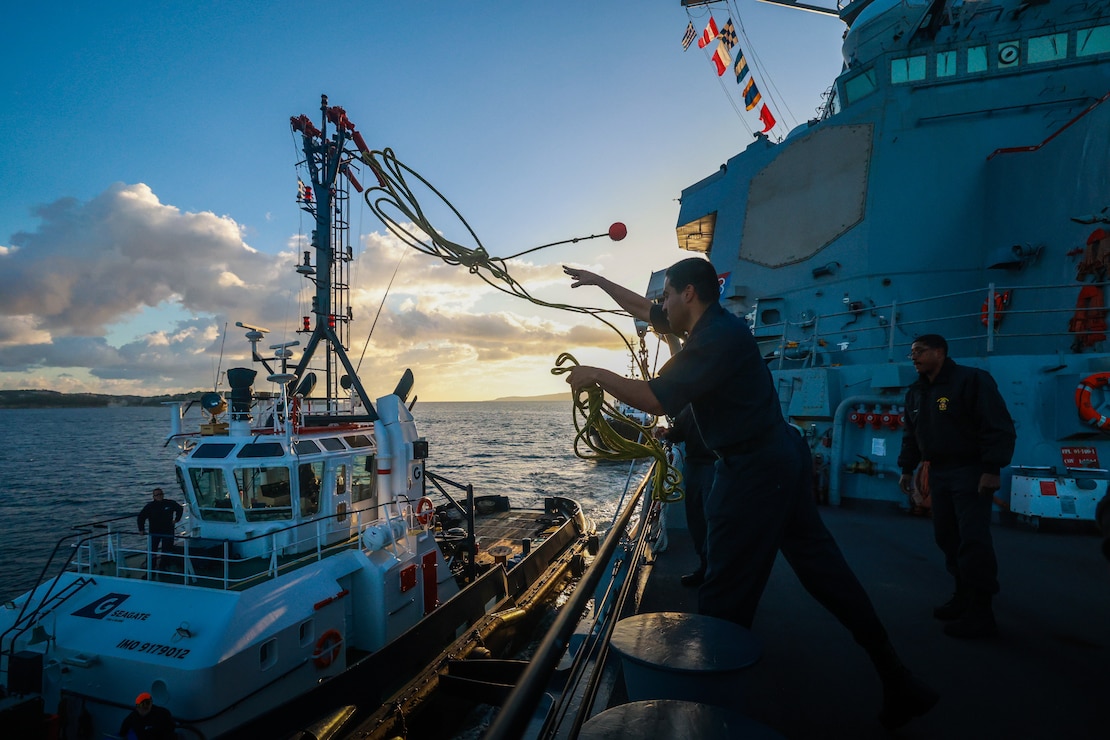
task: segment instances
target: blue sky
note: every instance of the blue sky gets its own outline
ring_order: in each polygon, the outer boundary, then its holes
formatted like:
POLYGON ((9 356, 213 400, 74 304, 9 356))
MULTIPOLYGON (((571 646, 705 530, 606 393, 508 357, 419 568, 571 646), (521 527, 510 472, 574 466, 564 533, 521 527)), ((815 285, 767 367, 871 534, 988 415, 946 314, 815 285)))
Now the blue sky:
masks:
MULTIPOLYGON (((605 232, 614 220, 629 226, 625 241, 592 240, 543 250, 511 263, 514 276, 545 301, 606 306, 599 290, 571 290, 559 267, 566 262, 595 269, 639 291, 652 272, 684 257, 673 236, 681 189, 710 174, 752 140, 758 112, 737 112, 739 89, 730 73, 719 79, 705 51, 679 46, 689 16, 679 1, 567 0, 557 3, 426 1, 175 3, 122 1, 109 3, 63 2, 9 10, 0 37, 0 126, 4 132, 0 189, 0 387, 147 394, 211 387, 219 368, 242 363, 247 347, 234 321, 265 324, 274 342, 294 339, 305 299, 293 267, 311 224, 295 203, 298 149, 287 120, 303 112, 318 121, 320 93, 345 109, 372 149, 389 148, 448 197, 493 255, 505 256, 545 243, 605 232), (221 362, 222 334, 230 322, 221 362)), ((614 334, 587 318, 502 297, 464 271, 408 250, 362 362, 373 394, 389 392, 404 366, 412 367, 423 400, 473 400, 561 391, 567 386, 548 372, 560 351, 623 372, 629 363, 614 334)), ((747 33, 739 40, 778 121, 775 139, 811 116, 840 68, 841 21, 832 17, 736 0, 689 11, 699 33, 712 13, 720 27, 731 16, 747 33)), ((359 256, 351 291, 357 318, 352 352, 356 357, 403 250, 365 206, 351 217, 359 256)))

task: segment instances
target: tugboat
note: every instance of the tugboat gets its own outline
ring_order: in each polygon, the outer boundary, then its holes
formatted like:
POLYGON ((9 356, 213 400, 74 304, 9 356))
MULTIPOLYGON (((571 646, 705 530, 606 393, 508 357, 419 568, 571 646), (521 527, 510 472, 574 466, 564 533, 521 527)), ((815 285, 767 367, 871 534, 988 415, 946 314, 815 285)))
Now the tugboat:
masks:
MULTIPOLYGON (((255 366, 228 369, 229 399, 214 391, 199 399, 207 422, 186 430, 183 404, 172 404, 168 443, 177 443, 176 475, 187 513, 176 531, 173 551, 157 560, 147 537, 136 533, 134 515, 87 523, 61 539, 34 589, 0 608, 0 671, 7 694, 0 702, 0 725, 24 738, 60 731, 68 737, 114 736, 137 695, 148 694, 173 715, 181 738, 282 737, 320 718, 334 730, 369 716, 385 703, 407 713, 427 697, 450 662, 507 647, 583 561, 593 529, 573 499, 550 495, 541 510, 515 510, 505 496, 482 496, 427 469, 429 442, 418 433, 409 398, 415 376, 406 370, 393 392, 372 400, 346 352, 352 311, 347 304, 351 250, 347 226, 350 188, 361 189, 355 173, 364 141, 343 110, 322 99, 320 128, 304 115, 290 120, 303 142, 305 178, 298 204, 316 218, 311 247, 295 270, 315 285, 311 316, 303 317, 304 352, 294 364, 296 341, 266 345, 267 328, 242 322, 255 366), (255 388, 263 377, 272 391, 255 388)), ((494 684, 472 669, 470 688, 494 684)))

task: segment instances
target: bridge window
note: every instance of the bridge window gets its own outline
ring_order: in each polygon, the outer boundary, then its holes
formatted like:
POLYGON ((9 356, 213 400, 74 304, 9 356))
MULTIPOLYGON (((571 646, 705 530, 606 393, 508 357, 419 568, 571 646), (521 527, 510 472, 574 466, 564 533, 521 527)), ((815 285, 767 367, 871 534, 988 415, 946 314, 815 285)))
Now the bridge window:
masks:
POLYGON ((358 448, 370 446, 371 442, 367 436, 359 434, 361 435, 352 435, 344 438, 349 446, 353 448, 358 448))
POLYGON ((197 502, 201 518, 207 521, 235 521, 235 514, 233 510, 230 495, 222 469, 218 468, 193 468, 188 471, 197 502))
POLYGON ((299 480, 300 516, 311 516, 319 513, 319 495, 321 481, 323 477, 324 463, 319 461, 314 463, 304 463, 300 465, 298 470, 299 480))
POLYGON ((1048 35, 1030 38, 1028 44, 1028 63, 1036 63, 1053 61, 1067 58, 1068 49, 1067 40, 1067 33, 1056 33, 1048 35))
POLYGON ((221 459, 226 457, 236 445, 228 443, 206 443, 198 446, 192 455, 193 458, 212 459, 221 459))
POLYGON ((1086 56, 1105 53, 1110 51, 1110 24, 1089 29, 1082 29, 1077 32, 1077 56, 1086 56))
POLYGON ((862 73, 845 81, 844 86, 845 97, 849 105, 866 96, 874 92, 877 88, 876 74, 873 67, 862 73))
POLYGON ((936 58, 936 76, 941 77, 954 76, 957 71, 957 52, 953 51, 939 52, 936 58))
POLYGON ((375 497, 376 489, 376 463, 374 455, 356 455, 353 461, 352 472, 352 503, 371 500, 375 497))
POLYGON ((906 58, 894 59, 891 63, 891 82, 895 84, 917 81, 925 79, 926 75, 926 56, 920 55, 906 58))
POLYGON ((284 455, 284 450, 281 444, 274 442, 264 442, 262 443, 248 444, 244 445, 237 455, 238 458, 251 458, 280 457, 284 455))
POLYGON ((285 467, 259 467, 257 468, 237 468, 234 473, 239 490, 241 504, 244 510, 247 521, 262 521, 292 518, 289 469, 285 467))
POLYGON ((976 46, 974 47, 969 47, 967 51, 967 73, 985 72, 988 68, 987 61, 987 46, 976 46))

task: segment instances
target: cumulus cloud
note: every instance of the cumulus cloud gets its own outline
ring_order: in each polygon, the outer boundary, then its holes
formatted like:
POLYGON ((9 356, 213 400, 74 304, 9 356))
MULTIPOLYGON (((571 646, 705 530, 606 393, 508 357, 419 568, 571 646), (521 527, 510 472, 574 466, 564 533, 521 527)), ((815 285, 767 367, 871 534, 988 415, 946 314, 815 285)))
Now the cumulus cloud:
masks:
MULTIPOLYGON (((231 218, 207 212, 189 213, 161 202, 148 186, 117 184, 87 202, 67 197, 37 208, 38 229, 13 234, 10 245, 0 249, 0 368, 4 385, 26 386, 26 375, 37 373, 78 386, 81 376, 114 392, 153 393, 211 387, 218 367, 249 363, 249 348, 234 328, 223 338, 224 326, 237 320, 274 329, 265 345, 305 337, 294 333, 312 295, 291 269, 303 260, 304 237, 293 237, 282 254, 263 253, 245 244, 242 227, 231 218), (144 312, 170 307, 189 317, 114 343, 108 339, 144 312)), ((612 330, 588 318, 509 299, 464 268, 416 252, 385 231, 364 236, 349 270, 350 300, 356 324, 348 343, 354 362, 365 353, 367 367, 385 378, 379 392, 388 392, 404 367, 413 367, 429 386, 451 399, 452 377, 478 377, 497 368, 517 368, 523 357, 537 366, 552 363, 557 352, 583 346, 620 350, 620 339, 612 330), (385 297, 385 303, 371 337, 367 335, 385 297)), ((558 264, 538 264, 521 258, 507 263, 513 278, 538 299, 557 303, 568 282, 558 264)))
POLYGON ((232 219, 208 213, 184 213, 160 202, 147 185, 115 185, 85 204, 69 197, 36 209, 41 226, 34 232, 18 232, 11 238, 13 249, 0 256, 0 291, 5 297, 0 312, 5 315, 35 315, 37 327, 56 336, 102 335, 107 327, 131 316, 141 309, 173 302, 187 310, 208 312, 251 311, 262 292, 226 289, 228 285, 249 289, 272 285, 292 256, 282 259, 253 250, 242 241, 240 228, 232 219))

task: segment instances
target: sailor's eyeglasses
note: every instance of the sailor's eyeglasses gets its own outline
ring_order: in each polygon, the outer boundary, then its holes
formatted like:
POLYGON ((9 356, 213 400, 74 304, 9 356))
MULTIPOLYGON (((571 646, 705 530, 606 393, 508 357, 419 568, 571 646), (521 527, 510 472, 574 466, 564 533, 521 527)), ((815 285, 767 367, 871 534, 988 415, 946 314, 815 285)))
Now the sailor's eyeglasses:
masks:
POLYGON ((921 348, 912 348, 910 352, 907 356, 907 358, 912 359, 932 350, 935 348, 927 347, 921 348))

